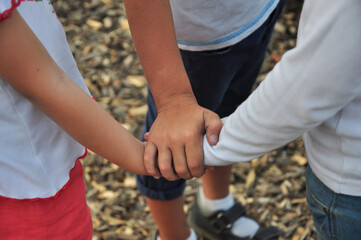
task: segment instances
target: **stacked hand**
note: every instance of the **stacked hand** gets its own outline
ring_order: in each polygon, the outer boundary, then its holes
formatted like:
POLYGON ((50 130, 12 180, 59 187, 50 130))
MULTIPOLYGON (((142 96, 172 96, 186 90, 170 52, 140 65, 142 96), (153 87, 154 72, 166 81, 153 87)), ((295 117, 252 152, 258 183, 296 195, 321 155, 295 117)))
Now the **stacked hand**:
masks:
POLYGON ((158 115, 149 133, 145 136, 147 143, 144 155, 144 164, 148 174, 157 177, 163 177, 171 181, 175 180, 179 178, 190 179, 194 177, 201 177, 205 172, 205 167, 203 163, 203 135, 206 134, 208 142, 214 146, 218 141, 219 133, 222 127, 222 123, 217 114, 198 105, 193 96, 181 95, 183 96, 177 96, 170 100, 158 110, 158 115))

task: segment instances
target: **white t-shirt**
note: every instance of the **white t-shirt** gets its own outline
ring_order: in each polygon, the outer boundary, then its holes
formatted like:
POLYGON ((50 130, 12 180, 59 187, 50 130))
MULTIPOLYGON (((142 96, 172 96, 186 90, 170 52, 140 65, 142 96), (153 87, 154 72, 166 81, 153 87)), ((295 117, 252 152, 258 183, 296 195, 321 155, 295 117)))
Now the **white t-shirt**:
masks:
MULTIPOLYGON (((73 139, 54 122, 35 107, 25 98, 13 89, 5 80, 0 78, 0 196, 18 199, 47 198, 55 195, 66 183, 69 179, 69 172, 74 166, 75 160, 84 154, 85 148, 73 139)), ((62 26, 49 1, 22 1, 17 10, 57 64, 74 82, 90 95, 74 60, 62 26)), ((0 0, 0 14, 11 7, 11 0, 0 0)), ((21 72, 21 66, 13 70, 21 72)), ((34 62, 34 66, 38 63, 34 62)))
POLYGON ((173 16, 178 44, 179 48, 186 50, 197 51, 218 49, 233 45, 250 35, 265 22, 274 9, 278 6, 279 0, 199 0, 170 0, 173 16))
POLYGON ((226 119, 217 146, 212 147, 204 140, 205 164, 210 165, 226 165, 237 162, 250 160, 291 141, 303 134, 307 153, 310 166, 319 179, 335 192, 355 196, 361 196, 361 26, 361 1, 356 0, 331 1, 327 0, 305 0, 299 26, 297 45, 294 49, 287 52, 258 88, 231 116, 226 119))

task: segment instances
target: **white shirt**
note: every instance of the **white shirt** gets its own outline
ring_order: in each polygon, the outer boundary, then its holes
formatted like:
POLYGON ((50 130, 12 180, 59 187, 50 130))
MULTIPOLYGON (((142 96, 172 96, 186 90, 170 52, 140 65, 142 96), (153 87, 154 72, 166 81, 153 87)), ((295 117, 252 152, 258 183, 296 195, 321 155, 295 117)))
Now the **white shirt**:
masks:
POLYGON ((287 52, 258 88, 229 118, 225 119, 225 123, 220 135, 220 140, 216 147, 211 147, 205 140, 204 144, 205 164, 210 165, 226 165, 237 162, 250 160, 291 141, 303 134, 307 153, 310 166, 319 179, 335 192, 355 196, 361 196, 361 26, 361 0, 305 0, 299 26, 297 45, 294 49, 287 52))
MULTIPOLYGON (((19 199, 44 198, 54 196, 66 183, 69 179, 69 172, 74 166, 76 159, 84 154, 85 149, 65 132, 54 122, 35 107, 25 98, 14 90, 5 80, 0 78, 0 195, 4 197, 19 199)), ((89 94, 83 79, 78 70, 67 42, 64 30, 48 1, 23 1, 17 10, 57 64, 73 81, 89 94)), ((0 0, 0 14, 11 7, 10 0, 0 0)), ((13 71, 22 71, 20 67, 13 71)))
POLYGON ((273 10, 277 7, 279 0, 189 0, 170 0, 173 16, 178 44, 179 48, 186 50, 197 51, 218 49, 233 45, 250 35, 266 21, 273 10))

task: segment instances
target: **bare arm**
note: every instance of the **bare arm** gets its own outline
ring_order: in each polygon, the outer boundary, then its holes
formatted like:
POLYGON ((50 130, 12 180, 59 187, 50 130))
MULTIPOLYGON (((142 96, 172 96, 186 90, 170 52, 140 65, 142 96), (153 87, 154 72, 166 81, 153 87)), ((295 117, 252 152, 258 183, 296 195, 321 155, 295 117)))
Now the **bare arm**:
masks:
POLYGON ((124 0, 134 43, 158 110, 158 116, 150 131, 144 159, 147 170, 152 175, 160 175, 155 163, 156 156, 161 174, 169 180, 174 180, 180 177, 187 179, 201 176, 204 171, 202 145, 202 136, 206 132, 208 141, 212 145, 216 144, 222 123, 216 114, 199 106, 193 94, 177 45, 169 0, 140 1, 142 0, 124 0))
POLYGON ((0 75, 16 90, 28 99, 37 107, 65 130, 69 135, 88 148, 118 165, 128 171, 140 174, 147 174, 143 164, 144 145, 119 124, 65 74, 53 60, 40 42, 18 13, 14 11, 13 16, 0 24, 0 75), (34 62, 41 67, 34 67, 34 62))

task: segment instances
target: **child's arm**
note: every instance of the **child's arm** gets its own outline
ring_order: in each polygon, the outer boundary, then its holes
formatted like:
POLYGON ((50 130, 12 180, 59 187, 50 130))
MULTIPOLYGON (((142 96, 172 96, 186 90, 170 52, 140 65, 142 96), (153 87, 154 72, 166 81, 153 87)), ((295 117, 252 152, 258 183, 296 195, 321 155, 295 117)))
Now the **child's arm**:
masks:
POLYGON ((177 44, 176 39, 173 20, 169 1, 159 0, 147 1, 135 0, 124 1, 134 43, 158 110, 158 115, 150 131, 145 157, 145 162, 148 172, 157 175, 159 169, 163 176, 170 180, 175 180, 178 176, 187 179, 194 177, 200 177, 203 173, 202 133, 206 132, 210 144, 216 144, 222 124, 216 114, 199 106, 193 94, 187 74, 184 68, 177 44), (155 156, 158 156, 158 164, 155 164, 155 156))
POLYGON ((0 23, 0 76, 6 80, 17 91, 24 96, 43 112, 52 119, 66 131, 69 135, 88 148, 118 165, 128 171, 140 174, 147 174, 143 162, 144 145, 118 123, 108 114, 89 96, 68 77, 53 60, 41 43, 24 21, 17 11, 14 11, 12 16, 8 19, 0 23))
POLYGON ((307 150, 314 161, 334 153, 328 151, 332 148, 342 156, 350 157, 359 156, 358 147, 354 147, 354 140, 361 138, 360 124, 361 62, 361 32, 359 26, 355 32, 356 27, 361 21, 361 4, 347 4, 340 1, 327 7, 327 12, 320 2, 316 4, 310 3, 303 10, 305 18, 301 17, 300 22, 297 46, 283 55, 281 60, 249 98, 240 105, 234 113, 224 120, 224 126, 220 134, 219 143, 214 147, 210 146, 204 139, 204 148, 205 164, 213 166, 220 165, 227 165, 256 158, 293 140, 306 133, 307 150), (330 12, 343 17, 330 17, 330 12))

